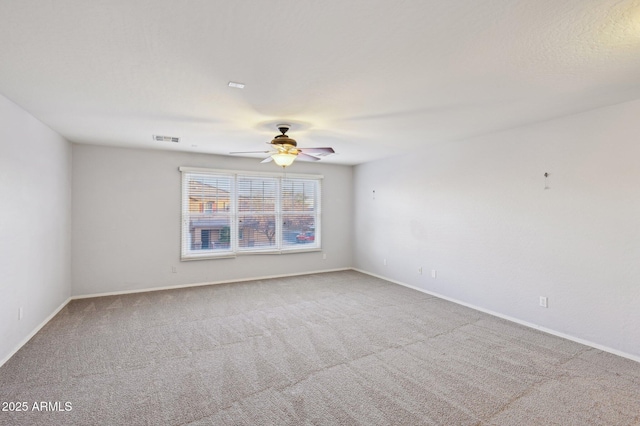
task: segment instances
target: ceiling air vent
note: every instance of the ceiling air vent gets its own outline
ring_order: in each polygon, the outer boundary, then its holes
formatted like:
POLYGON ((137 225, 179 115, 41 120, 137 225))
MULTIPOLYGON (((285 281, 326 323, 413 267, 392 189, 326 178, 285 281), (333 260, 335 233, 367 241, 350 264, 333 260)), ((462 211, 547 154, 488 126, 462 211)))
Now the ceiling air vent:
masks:
POLYGON ((170 142, 179 143, 180 139, 179 137, 175 137, 158 135, 153 135, 153 139, 156 141, 165 142, 170 142))

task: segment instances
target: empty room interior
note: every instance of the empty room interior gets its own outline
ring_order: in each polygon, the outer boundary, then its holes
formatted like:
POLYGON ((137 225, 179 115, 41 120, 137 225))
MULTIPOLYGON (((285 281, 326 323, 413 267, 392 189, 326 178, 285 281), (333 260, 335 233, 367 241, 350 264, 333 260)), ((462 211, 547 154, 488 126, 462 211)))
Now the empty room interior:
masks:
POLYGON ((440 1, 192 1, 25 1, 0 1, 0 404, 0 424, 341 425, 431 424, 438 425, 640 425, 640 3, 634 0, 440 1))

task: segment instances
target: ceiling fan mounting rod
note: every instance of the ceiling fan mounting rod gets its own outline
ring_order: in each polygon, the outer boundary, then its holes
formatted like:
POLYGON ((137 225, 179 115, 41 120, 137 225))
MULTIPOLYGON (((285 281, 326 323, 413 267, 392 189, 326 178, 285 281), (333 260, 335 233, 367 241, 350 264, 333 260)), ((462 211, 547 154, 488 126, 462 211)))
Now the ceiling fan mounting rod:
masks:
POLYGON ((285 134, 290 128, 291 127, 290 124, 278 124, 277 126, 278 130, 283 134, 281 135, 285 135, 285 134))

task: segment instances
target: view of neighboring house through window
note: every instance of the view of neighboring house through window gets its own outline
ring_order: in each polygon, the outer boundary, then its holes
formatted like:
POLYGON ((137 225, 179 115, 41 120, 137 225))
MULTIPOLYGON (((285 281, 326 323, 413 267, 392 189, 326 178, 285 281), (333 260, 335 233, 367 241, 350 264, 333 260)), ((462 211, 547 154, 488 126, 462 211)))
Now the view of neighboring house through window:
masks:
POLYGON ((181 168, 183 182, 182 259, 194 259, 233 255, 240 253, 271 252, 281 252, 314 249, 320 249, 320 176, 295 175, 287 177, 186 168, 181 168))
POLYGON ((183 210, 187 206, 189 221, 189 249, 194 251, 201 250, 230 250, 231 208, 232 178, 218 175, 194 175, 187 182, 187 205, 185 206, 183 200, 183 210))

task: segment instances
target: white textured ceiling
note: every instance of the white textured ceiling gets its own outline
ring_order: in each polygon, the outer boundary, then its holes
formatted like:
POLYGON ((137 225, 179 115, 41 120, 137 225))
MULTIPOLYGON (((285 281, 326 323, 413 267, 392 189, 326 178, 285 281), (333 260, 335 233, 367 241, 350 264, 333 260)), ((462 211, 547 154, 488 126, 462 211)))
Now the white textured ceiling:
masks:
POLYGON ((169 0, 0 0, 0 92, 73 142, 225 154, 230 151, 261 150, 276 132, 274 124, 285 120, 294 123, 290 134, 302 146, 333 146, 338 153, 322 161, 351 165, 428 146, 630 100, 640 98, 640 1, 596 0, 424 0, 420 1, 358 0, 230 0, 173 1, 169 0), (152 141, 152 134, 181 136, 180 144, 152 141), (247 84, 244 90, 228 88, 229 80, 247 84))

